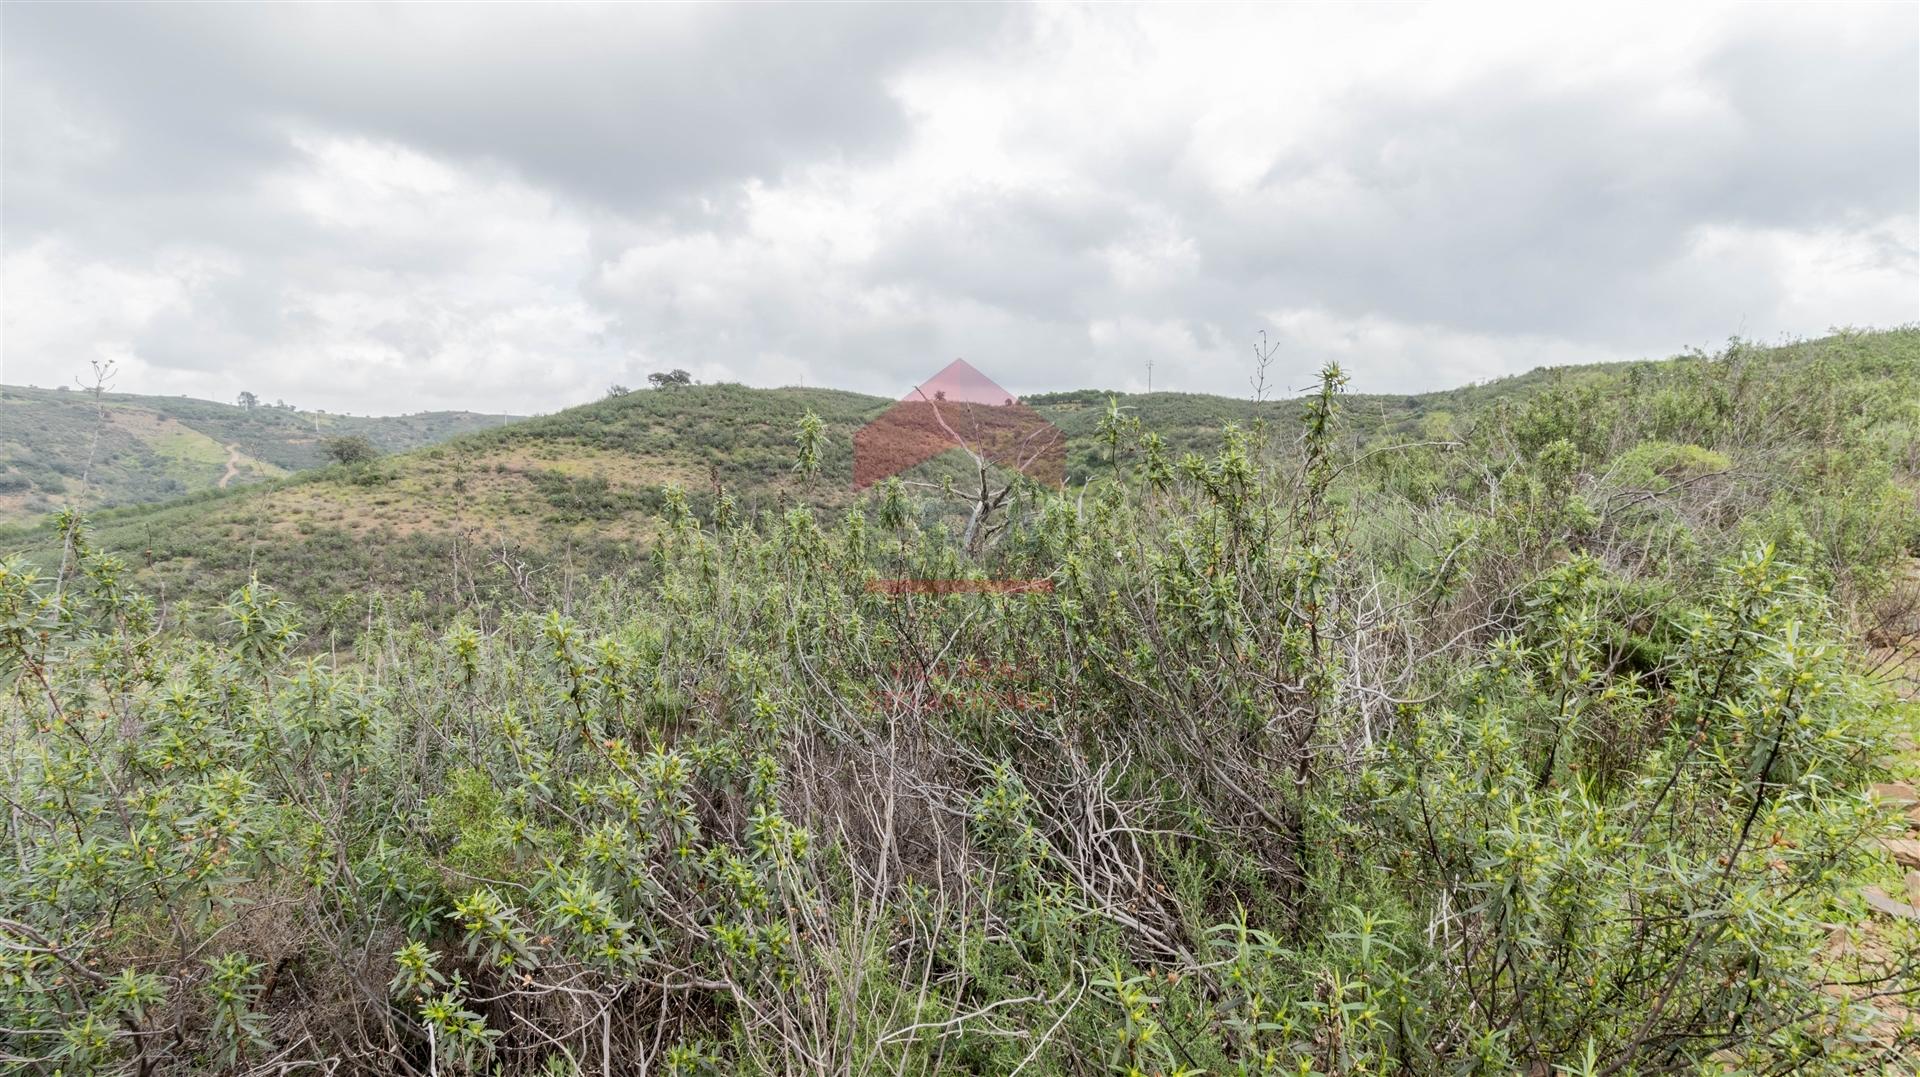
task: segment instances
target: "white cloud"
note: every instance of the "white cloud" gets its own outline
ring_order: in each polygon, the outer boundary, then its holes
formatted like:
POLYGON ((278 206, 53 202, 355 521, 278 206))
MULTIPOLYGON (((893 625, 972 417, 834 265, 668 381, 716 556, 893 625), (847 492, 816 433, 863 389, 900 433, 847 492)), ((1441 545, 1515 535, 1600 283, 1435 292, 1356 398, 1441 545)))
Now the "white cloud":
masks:
POLYGON ((1889 8, 1165 7, 835 10, 825 19, 779 10, 503 9, 263 9, 216 21, 195 9, 143 8, 131 22, 45 8, 10 14, 5 59, 5 377, 50 383, 97 354, 123 360, 126 388, 230 396, 240 388, 331 409, 553 409, 673 365, 712 379, 839 385, 893 396, 959 355, 1019 392, 1082 386, 1142 387, 1150 358, 1156 387, 1244 394, 1254 333, 1267 329, 1295 381, 1338 358, 1365 390, 1418 391, 1555 363, 1664 354, 1739 332, 1757 338, 1920 319, 1920 53, 1909 13, 1889 8))
POLYGON ((1917 299, 1914 266, 1920 217, 1905 214, 1878 221, 1807 230, 1708 225, 1692 233, 1685 256, 1666 268, 1662 278, 1669 285, 1707 279, 1718 285, 1712 299, 1722 319, 1744 323, 1766 319, 1791 325, 1830 327, 1873 324, 1887 320, 1889 312, 1912 311, 1917 299))
POLYGON ((237 271, 234 263, 216 252, 173 248, 162 250, 148 266, 134 267, 88 259, 58 238, 46 238, 20 249, 8 249, 0 260, 0 289, 6 297, 0 329, 6 347, 0 353, 0 375, 11 381, 53 386, 90 383, 92 364, 111 362, 118 367, 123 384, 155 385, 154 392, 189 392, 209 383, 186 372, 154 367, 142 360, 134 341, 160 319, 191 310, 195 296, 220 277, 237 271))
MULTIPOLYGON (((1547 336, 1475 333, 1439 324, 1401 323, 1373 314, 1350 319, 1319 308, 1290 308, 1268 313, 1281 356, 1313 356, 1320 362, 1338 362, 1349 375, 1354 391, 1379 393, 1418 392, 1484 381, 1537 367, 1613 361, 1637 357, 1627 351, 1547 336), (1374 371, 1381 366, 1406 372, 1391 379, 1382 379, 1374 371)), ((1320 367, 1295 364, 1280 372, 1289 391, 1300 392, 1310 388, 1320 367)))

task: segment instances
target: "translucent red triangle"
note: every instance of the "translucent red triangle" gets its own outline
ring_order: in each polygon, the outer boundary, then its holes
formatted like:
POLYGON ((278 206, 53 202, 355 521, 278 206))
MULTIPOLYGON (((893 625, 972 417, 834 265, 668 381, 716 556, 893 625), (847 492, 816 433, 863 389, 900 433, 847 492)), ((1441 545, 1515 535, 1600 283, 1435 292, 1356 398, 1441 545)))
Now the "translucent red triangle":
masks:
POLYGON ((927 381, 902 398, 903 401, 930 400, 942 400, 996 406, 1010 405, 1018 402, 1015 397, 963 359, 956 359, 927 381))
POLYGON ((856 490, 903 473, 949 451, 963 450, 982 462, 1021 473, 1038 482, 1059 486, 1064 480, 1065 439, 1060 430, 964 360, 955 360, 854 434, 854 482, 856 490))

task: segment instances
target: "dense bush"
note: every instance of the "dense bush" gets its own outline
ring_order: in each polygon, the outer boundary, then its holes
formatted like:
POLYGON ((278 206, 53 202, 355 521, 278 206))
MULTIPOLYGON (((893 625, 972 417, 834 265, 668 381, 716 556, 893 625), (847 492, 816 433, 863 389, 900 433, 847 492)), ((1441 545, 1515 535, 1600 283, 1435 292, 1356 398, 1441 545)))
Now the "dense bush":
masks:
MULTIPOLYGON (((1064 493, 1022 489, 996 542, 968 556, 941 514, 908 511, 896 486, 830 520, 802 505, 749 517, 732 498, 660 494, 660 536, 643 565, 472 603, 439 622, 401 588, 364 596, 350 649, 318 650, 275 590, 252 582, 228 597, 206 639, 185 632, 70 520, 63 565, 42 578, 18 558, 0 567, 0 653, 9 816, 0 879, 0 1051, 35 1072, 267 1071, 298 1061, 393 1073, 1654 1073, 1715 1065, 1755 1073, 1896 1065, 1903 1043, 1864 1035, 1884 999, 1913 989, 1910 965, 1840 968, 1825 946, 1885 821, 1863 794, 1908 712, 1865 674, 1849 635, 1857 605, 1887 587, 1914 521, 1903 447, 1878 435, 1910 410, 1824 403, 1857 387, 1833 376, 1805 387, 1812 416, 1788 432, 1744 420, 1736 361, 1610 398, 1584 392, 1471 414, 1462 441, 1360 442, 1342 432, 1338 372, 1293 410, 1298 424, 1226 429, 1214 452, 1181 452, 1112 409, 1100 480, 1064 493), (1052 590, 901 596, 866 584, 896 578, 1047 579, 1052 590), (1734 401, 1705 426, 1663 393, 1734 401)), ((555 507, 592 515, 601 491, 554 478, 555 507)))

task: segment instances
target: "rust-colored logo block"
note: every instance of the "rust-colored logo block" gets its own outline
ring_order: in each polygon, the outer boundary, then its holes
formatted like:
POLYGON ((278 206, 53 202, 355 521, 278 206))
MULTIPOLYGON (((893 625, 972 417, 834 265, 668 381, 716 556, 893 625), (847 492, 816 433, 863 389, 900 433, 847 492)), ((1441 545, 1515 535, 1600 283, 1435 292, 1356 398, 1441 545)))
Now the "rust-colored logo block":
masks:
POLYGON ((956 360, 854 434, 854 489, 862 489, 906 471, 957 448, 982 462, 1002 467, 1055 487, 1065 483, 1065 438, 1059 429, 963 360, 956 360))

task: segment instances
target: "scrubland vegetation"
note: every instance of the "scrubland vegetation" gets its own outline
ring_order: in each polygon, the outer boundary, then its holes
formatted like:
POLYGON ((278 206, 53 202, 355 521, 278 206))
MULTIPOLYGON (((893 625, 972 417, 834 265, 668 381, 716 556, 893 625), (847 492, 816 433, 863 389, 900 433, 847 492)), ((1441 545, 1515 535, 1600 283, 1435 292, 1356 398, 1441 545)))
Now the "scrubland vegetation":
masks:
POLYGON ((85 508, 140 505, 272 478, 326 463, 325 443, 329 438, 356 437, 385 452, 409 450, 461 433, 498 425, 505 417, 463 412, 429 412, 393 417, 361 417, 310 412, 266 404, 230 405, 195 399, 64 389, 0 386, 0 522, 26 522, 73 503, 85 508))
POLYGON ((1579 371, 1407 400, 1347 399, 1333 368, 1304 399, 1254 406, 1202 438, 1202 398, 1034 400, 1069 435, 1066 488, 1020 487, 991 543, 963 551, 952 501, 892 483, 856 496, 845 483, 847 431, 885 402, 816 391, 792 398, 721 386, 648 390, 415 454, 89 530, 76 515, 0 567, 0 661, 7 832, 0 846, 0 1058, 33 1073, 1583 1074, 1912 1072, 1920 933, 1910 921, 1868 921, 1859 888, 1901 885, 1878 843, 1905 823, 1867 790, 1906 767, 1916 720, 1899 678, 1920 632, 1912 564, 1920 549, 1920 332, 1910 330, 1579 371), (544 499, 498 560, 316 582, 297 529, 256 531, 253 574, 219 600, 180 604, 201 564, 235 565, 211 540, 174 576, 157 576, 131 536, 254 506, 461 479, 465 498, 544 499), (866 585, 891 578, 1049 580, 1051 590, 896 595, 866 585), (669 459, 671 487, 569 464, 669 459), (445 467, 488 459, 543 473, 511 488, 445 467), (540 534, 614 535, 600 560, 540 534), (794 402, 822 418, 796 469, 794 402), (322 623, 314 588, 353 612, 322 623))

